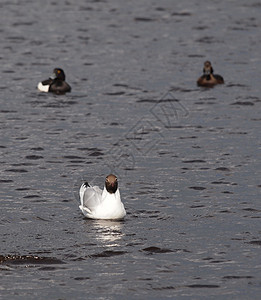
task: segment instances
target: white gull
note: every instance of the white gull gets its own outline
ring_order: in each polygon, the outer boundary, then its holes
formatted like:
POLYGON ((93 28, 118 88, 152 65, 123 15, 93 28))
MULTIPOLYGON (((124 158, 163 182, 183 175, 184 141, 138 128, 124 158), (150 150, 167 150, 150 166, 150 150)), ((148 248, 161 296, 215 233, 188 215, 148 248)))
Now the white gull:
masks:
POLYGON ((102 190, 97 186, 92 186, 87 182, 83 183, 81 187, 79 192, 80 196, 80 201, 81 205, 79 207, 84 215, 89 218, 94 219, 123 219, 126 213, 123 203, 121 201, 120 193, 118 187, 118 181, 116 175, 111 174, 106 177, 104 189, 102 190))

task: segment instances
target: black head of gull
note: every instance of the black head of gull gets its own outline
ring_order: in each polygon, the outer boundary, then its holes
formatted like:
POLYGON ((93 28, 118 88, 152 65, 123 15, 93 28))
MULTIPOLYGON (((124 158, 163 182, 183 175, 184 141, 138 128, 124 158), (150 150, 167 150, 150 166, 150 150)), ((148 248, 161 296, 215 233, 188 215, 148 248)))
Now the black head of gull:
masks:
POLYGON ((116 192, 118 188, 118 184, 117 177, 115 175, 111 174, 107 176, 105 182, 105 186, 107 191, 111 194, 115 193, 116 192))

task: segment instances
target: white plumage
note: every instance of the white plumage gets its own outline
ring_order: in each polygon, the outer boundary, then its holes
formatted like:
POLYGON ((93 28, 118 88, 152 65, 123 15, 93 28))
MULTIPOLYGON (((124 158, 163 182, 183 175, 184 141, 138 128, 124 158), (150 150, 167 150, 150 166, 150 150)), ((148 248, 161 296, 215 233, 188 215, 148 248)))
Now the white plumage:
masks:
POLYGON ((50 85, 49 84, 43 85, 42 82, 39 82, 37 87, 39 91, 43 92, 47 92, 45 93, 49 92, 49 89, 50 85))
POLYGON ((104 189, 102 190, 97 186, 92 186, 87 183, 82 184, 79 192, 81 205, 79 207, 85 216, 89 218, 96 219, 123 219, 126 213, 123 203, 121 201, 120 193, 118 188, 117 177, 111 174, 106 177, 104 189))

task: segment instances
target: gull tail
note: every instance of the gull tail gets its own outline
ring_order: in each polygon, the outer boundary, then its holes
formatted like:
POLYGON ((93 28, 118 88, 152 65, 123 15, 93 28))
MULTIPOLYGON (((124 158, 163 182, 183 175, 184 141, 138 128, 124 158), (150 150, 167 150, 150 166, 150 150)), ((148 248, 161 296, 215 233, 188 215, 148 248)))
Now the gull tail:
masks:
POLYGON ((84 194, 87 188, 90 187, 91 187, 88 182, 86 182, 82 184, 79 191, 80 201, 81 205, 83 205, 84 194))

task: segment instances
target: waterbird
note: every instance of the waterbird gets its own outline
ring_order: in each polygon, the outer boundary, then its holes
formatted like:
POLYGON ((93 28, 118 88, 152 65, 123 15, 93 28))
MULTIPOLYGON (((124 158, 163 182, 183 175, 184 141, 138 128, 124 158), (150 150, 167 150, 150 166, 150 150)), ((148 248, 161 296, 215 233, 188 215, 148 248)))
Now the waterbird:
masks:
POLYGON ((223 84, 224 82, 224 80, 222 76, 217 74, 214 74, 214 71, 210 61, 205 61, 203 70, 203 74, 202 76, 198 78, 197 83, 198 86, 208 87, 212 87, 217 84, 223 84))
POLYGON ((65 80, 65 74, 62 68, 55 68, 53 71, 53 73, 48 79, 38 83, 37 88, 42 92, 51 92, 58 95, 61 95, 71 91, 71 87, 70 86, 65 80))
POLYGON ((102 191, 98 186, 92 186, 87 182, 83 183, 80 188, 79 192, 80 200, 80 205, 79 207, 82 212, 87 218, 96 219, 109 219, 107 220, 116 219, 122 219, 125 217, 126 213, 123 203, 122 204, 118 184, 118 180, 116 176, 110 173, 106 178, 104 188, 102 191))

